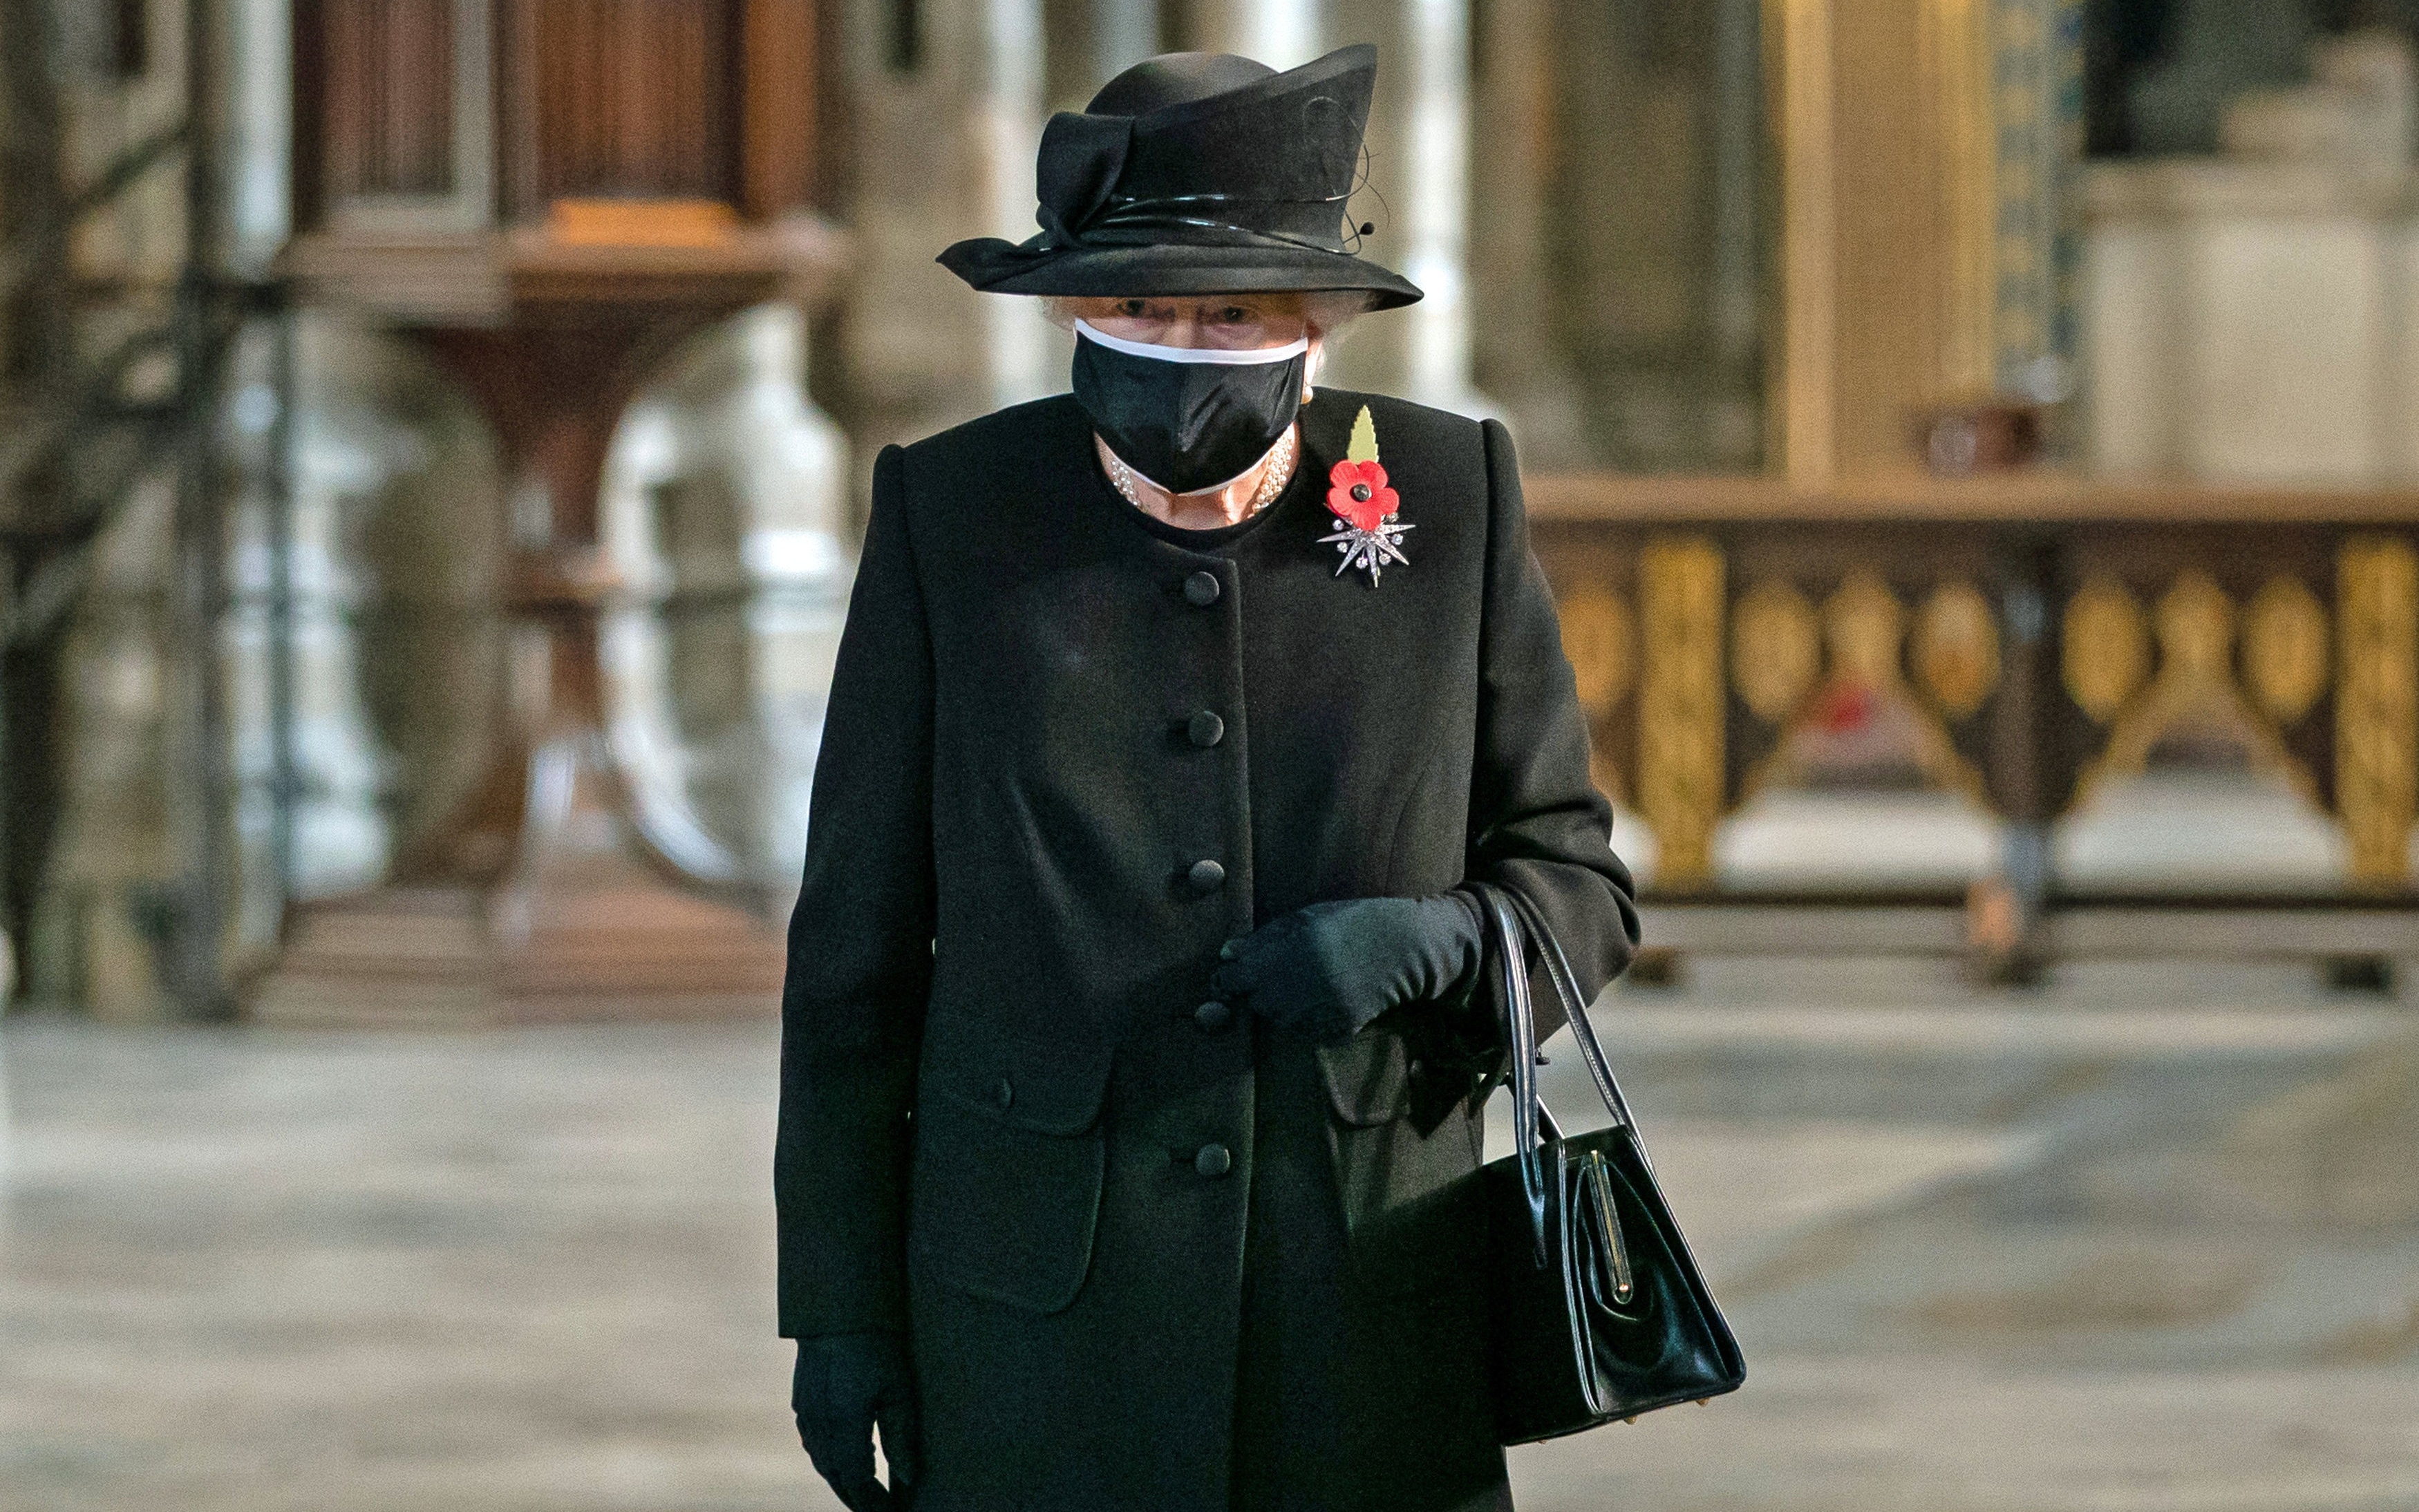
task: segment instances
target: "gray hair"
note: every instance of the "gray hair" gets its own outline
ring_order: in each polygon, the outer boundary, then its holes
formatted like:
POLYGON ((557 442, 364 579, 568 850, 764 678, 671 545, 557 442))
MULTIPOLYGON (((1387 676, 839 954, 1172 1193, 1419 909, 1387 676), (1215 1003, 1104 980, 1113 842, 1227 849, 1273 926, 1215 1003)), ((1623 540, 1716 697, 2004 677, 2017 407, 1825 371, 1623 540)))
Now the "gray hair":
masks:
MULTIPOLYGON (((1370 294, 1357 290, 1301 291, 1307 332, 1319 342, 1313 353, 1306 380, 1315 383, 1327 357, 1331 354, 1345 327, 1369 310, 1370 294)), ((1040 296, 1043 316, 1060 329, 1071 329, 1076 316, 1071 307, 1072 296, 1040 296)))
MULTIPOLYGON (((1361 290, 1321 290, 1317 291, 1236 291, 1241 294, 1300 292, 1305 321, 1312 334, 1330 337, 1368 310, 1371 294, 1361 290)), ((1073 298, 1063 296, 1040 296, 1044 317, 1062 329, 1071 329, 1075 316, 1071 307, 1073 298)), ((1167 296, 1173 298, 1210 298, 1215 291, 1205 291, 1202 295, 1167 296)))

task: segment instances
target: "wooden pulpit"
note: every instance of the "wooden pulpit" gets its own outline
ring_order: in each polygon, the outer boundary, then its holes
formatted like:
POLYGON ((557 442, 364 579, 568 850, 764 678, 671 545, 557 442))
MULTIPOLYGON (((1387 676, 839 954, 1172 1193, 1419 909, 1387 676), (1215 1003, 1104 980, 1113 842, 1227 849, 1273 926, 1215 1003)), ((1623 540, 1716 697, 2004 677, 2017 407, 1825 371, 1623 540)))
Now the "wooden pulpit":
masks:
POLYGON ((598 625, 621 587, 598 540, 599 490, 608 448, 623 410, 655 362, 684 337, 753 304, 815 297, 839 263, 839 237, 816 217, 817 15, 812 0, 301 0, 296 15, 296 235, 285 261, 304 300, 347 305, 410 335, 460 383, 496 432, 519 527, 501 575, 505 609, 524 654, 544 650, 543 697, 525 700, 471 798, 430 833, 404 844, 388 886, 293 908, 283 960, 254 996, 255 1016, 277 1022, 485 1022, 771 1011, 781 972, 781 941, 769 919, 698 883, 649 844, 606 733, 598 625))

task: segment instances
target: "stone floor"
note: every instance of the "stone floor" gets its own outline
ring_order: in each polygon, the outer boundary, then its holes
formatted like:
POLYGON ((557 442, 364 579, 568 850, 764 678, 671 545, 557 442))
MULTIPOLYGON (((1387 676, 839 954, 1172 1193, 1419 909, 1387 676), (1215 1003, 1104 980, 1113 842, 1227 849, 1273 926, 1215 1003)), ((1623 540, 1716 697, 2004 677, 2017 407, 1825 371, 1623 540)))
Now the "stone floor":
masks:
MULTIPOLYGON (((1746 1344, 1752 1380, 1739 1396, 1514 1454, 1522 1512, 2407 1512, 2419 1507, 2419 1014, 2387 997, 2328 997, 2298 972, 2165 964, 2072 972, 2038 995, 1974 995, 1928 965, 1703 962, 1681 988, 1616 993, 1603 1018, 1670 1191, 1746 1344)), ((0 1508, 9 1512, 527 1512, 825 1507, 783 1415, 785 1353, 768 1334, 773 1032, 763 1026, 416 1036, 115 1029, 31 1018, 0 1031, 0 1508)), ((1566 1049, 1547 1074, 1556 1106, 1579 1111, 1585 1084, 1566 1049)))

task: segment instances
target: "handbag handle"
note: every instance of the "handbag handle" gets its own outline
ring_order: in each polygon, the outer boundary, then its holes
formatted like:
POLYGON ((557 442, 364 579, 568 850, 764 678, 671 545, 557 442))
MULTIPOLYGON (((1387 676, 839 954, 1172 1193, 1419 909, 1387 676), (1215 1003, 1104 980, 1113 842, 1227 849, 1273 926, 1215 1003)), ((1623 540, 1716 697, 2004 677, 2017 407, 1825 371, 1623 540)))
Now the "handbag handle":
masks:
POLYGON ((1537 1043, 1519 917, 1500 885, 1480 882, 1472 885, 1482 900, 1494 941, 1510 1048, 1509 1078, 1513 1096, 1512 1116, 1516 1164, 1532 1222, 1536 1262, 1542 1270, 1550 1263, 1547 1234, 1547 1197, 1541 1118, 1550 1125, 1536 1082, 1537 1043))
POLYGON ((1526 941, 1533 940, 1601 1100, 1613 1121, 1631 1130, 1632 1142, 1651 1177, 1652 1165, 1623 1092, 1595 1035, 1576 976, 1548 924, 1533 902, 1517 887, 1489 881, 1471 884, 1483 899, 1495 939, 1509 1041, 1515 1151, 1541 1264, 1548 1263, 1546 1215, 1548 1190, 1545 1168, 1546 1134, 1558 1143, 1563 1136, 1543 1101, 1536 1075, 1537 1036, 1528 977, 1526 941))
POLYGON ((1575 1040, 1607 1109, 1618 1124, 1628 1127, 1639 1143, 1641 1159, 1646 1155, 1625 1097, 1594 1030, 1576 977, 1559 943, 1535 903, 1518 888, 1503 887, 1534 939, 1564 1008, 1575 1040))

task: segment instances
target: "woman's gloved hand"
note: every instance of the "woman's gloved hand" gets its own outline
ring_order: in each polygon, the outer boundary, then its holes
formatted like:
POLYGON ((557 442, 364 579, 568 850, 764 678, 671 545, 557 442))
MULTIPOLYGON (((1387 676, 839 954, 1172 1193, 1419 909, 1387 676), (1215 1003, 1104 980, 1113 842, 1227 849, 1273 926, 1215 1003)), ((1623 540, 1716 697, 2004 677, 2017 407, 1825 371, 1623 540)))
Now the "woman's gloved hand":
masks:
POLYGON ((910 1505, 917 1467, 917 1421, 911 1369, 904 1337, 890 1332, 866 1332, 801 1338, 793 1388, 793 1406, 801 1441, 815 1469, 851 1512, 890 1512, 910 1505), (886 1489, 874 1474, 873 1434, 878 1424, 891 1482, 886 1489))
POLYGON ((1482 952, 1482 917, 1474 901, 1457 890, 1422 898, 1376 898, 1317 903, 1269 922, 1224 947, 1211 980, 1211 992, 1321 1042, 1341 1042, 1385 1011, 1408 1002, 1448 997, 1475 967, 1482 952))

